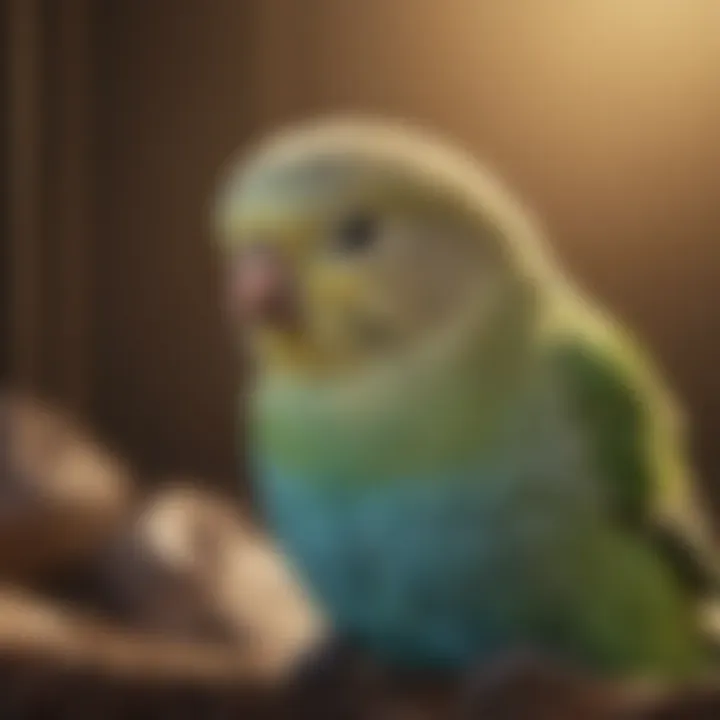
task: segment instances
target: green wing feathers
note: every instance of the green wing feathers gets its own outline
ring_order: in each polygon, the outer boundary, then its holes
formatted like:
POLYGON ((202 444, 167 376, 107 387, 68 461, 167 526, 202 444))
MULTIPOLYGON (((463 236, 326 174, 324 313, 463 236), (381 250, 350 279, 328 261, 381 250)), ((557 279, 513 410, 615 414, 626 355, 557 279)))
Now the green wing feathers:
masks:
POLYGON ((613 516, 632 531, 646 534, 674 568, 685 586, 700 597, 717 596, 720 585, 711 535, 697 506, 693 474, 687 462, 682 432, 676 408, 652 369, 628 340, 613 329, 600 325, 596 333, 562 333, 552 341, 552 356, 578 421, 584 429, 598 474, 607 487, 607 496, 613 516))

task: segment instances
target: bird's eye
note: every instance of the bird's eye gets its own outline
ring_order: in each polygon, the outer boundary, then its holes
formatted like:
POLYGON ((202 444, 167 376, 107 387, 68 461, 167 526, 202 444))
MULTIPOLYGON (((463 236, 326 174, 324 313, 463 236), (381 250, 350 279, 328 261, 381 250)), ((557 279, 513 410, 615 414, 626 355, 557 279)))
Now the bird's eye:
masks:
POLYGON ((342 220, 335 231, 332 241, 333 251, 343 254, 353 254, 362 253, 370 249, 379 238, 379 226, 378 219, 370 213, 355 213, 342 220))

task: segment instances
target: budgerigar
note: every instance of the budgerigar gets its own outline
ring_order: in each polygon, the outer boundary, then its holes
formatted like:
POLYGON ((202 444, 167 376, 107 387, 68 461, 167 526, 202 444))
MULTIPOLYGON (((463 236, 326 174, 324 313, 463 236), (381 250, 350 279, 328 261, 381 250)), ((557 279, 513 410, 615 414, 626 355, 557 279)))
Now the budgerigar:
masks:
POLYGON ((472 157, 419 129, 380 120, 337 119, 310 123, 281 132, 230 166, 218 195, 214 221, 227 263, 233 308, 238 311, 256 370, 248 401, 251 455, 262 500, 276 537, 337 632, 385 661, 399 666, 453 669, 488 661, 518 649, 532 649, 608 676, 684 677, 707 668, 712 652, 701 618, 716 589, 715 557, 697 503, 678 416, 669 395, 622 326, 612 321, 560 272, 528 214, 472 157))

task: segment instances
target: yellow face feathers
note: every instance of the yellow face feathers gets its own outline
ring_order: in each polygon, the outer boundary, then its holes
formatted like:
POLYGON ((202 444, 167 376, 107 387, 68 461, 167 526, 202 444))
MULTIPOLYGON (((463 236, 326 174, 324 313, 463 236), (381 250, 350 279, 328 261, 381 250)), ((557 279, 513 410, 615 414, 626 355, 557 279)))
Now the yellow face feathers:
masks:
POLYGON ((473 303, 480 303, 518 272, 518 252, 506 236, 521 237, 526 231, 514 206, 466 156, 401 126, 343 121, 297 128, 269 140, 247 159, 232 167, 215 206, 216 231, 230 262, 244 268, 244 282, 254 290, 242 293, 242 302, 250 307, 249 336, 262 368, 267 371, 332 374, 358 370, 374 362, 387 361, 429 339, 473 303), (271 269, 283 267, 282 279, 271 269), (253 277, 251 266, 263 267, 253 277))

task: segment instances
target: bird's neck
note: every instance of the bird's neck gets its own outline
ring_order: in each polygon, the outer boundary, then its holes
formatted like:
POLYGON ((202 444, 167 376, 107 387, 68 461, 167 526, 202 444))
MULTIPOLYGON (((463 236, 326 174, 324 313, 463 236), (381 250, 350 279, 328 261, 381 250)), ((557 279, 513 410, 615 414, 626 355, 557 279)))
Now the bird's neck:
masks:
POLYGON ((492 431, 501 416, 523 389, 533 363, 534 332, 538 325, 539 304, 533 301, 505 303, 482 331, 469 327, 428 351, 428 355, 401 368, 388 370, 386 375, 363 378, 340 389, 300 383, 268 381, 258 384, 252 399, 256 452, 289 469, 302 469, 306 476, 335 483, 341 474, 345 482, 375 480, 432 471, 433 466, 446 467, 449 462, 462 463, 492 441, 492 431))

